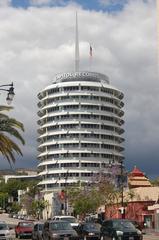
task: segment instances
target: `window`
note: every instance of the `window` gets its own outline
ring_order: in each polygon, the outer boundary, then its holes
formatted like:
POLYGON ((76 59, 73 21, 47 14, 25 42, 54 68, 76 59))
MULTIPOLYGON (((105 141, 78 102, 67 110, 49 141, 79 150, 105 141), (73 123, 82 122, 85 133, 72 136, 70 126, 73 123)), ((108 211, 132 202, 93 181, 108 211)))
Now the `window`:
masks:
POLYGON ((38 230, 38 226, 37 223, 34 227, 34 230, 37 231, 38 230))
POLYGON ((79 86, 67 86, 69 87, 64 87, 63 90, 66 91, 78 91, 79 90, 79 86))
POLYGON ((106 88, 102 87, 104 88, 101 88, 101 92, 104 92, 109 94, 113 94, 113 90, 106 88))
POLYGON ((44 229, 49 229, 49 224, 50 223, 46 222, 44 224, 44 229))
POLYGON ((55 112, 55 111, 59 111, 59 107, 57 106, 55 107, 48 108, 48 113, 55 112))
POLYGON ((7 224, 5 223, 0 223, 0 230, 9 230, 9 228, 7 224))
POLYGON ((54 88, 49 90, 48 91, 48 95, 52 95, 51 94, 59 92, 59 88, 54 88))
POLYGON ((84 91, 99 91, 99 88, 98 87, 88 86, 81 86, 81 90, 84 91))
POLYGON ((57 223, 52 222, 51 225, 51 229, 54 230, 72 230, 72 228, 70 224, 71 223, 65 222, 57 222, 59 223, 55 222, 57 223))

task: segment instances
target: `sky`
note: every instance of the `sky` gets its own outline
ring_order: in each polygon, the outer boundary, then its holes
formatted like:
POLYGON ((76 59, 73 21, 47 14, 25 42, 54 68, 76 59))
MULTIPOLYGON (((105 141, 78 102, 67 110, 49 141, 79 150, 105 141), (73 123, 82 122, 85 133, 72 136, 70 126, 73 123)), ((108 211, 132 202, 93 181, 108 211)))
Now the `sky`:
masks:
MULTIPOLYGON (((37 120, 38 102, 37 95, 42 89, 51 84, 55 74, 65 72, 74 71, 75 18, 76 10, 78 13, 78 17, 80 49, 80 71, 89 70, 89 45, 91 44, 93 50, 92 65, 91 70, 109 75, 110 84, 121 90, 125 95, 124 100, 125 104, 124 127, 125 131, 124 135, 125 141, 124 145, 125 165, 129 172, 135 165, 149 177, 152 178, 159 176, 159 111, 158 107, 159 99, 158 58, 158 48, 157 13, 155 0, 78 0, 74 1, 62 0, 0 0, 0 85, 14 82, 15 92, 15 97, 12 104, 14 108, 9 115, 24 123, 25 131, 22 135, 26 142, 25 146, 20 146, 23 153, 23 157, 18 157, 13 168, 36 168, 37 162, 37 120)), ((0 169, 4 169, 9 168, 9 163, 0 156, 0 169)), ((6 93, 1 91, 0 93, 1 104, 5 104, 6 93)))

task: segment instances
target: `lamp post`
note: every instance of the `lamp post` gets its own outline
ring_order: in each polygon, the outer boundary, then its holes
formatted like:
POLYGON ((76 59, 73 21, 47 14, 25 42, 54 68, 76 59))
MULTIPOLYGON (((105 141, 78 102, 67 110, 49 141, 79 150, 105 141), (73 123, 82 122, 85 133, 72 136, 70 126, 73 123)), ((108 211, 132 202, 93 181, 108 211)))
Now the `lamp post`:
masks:
MULTIPOLYGON (((120 173, 114 173, 111 177, 117 174, 118 174, 119 178, 118 179, 118 186, 120 193, 120 197, 121 199, 120 204, 121 208, 120 206, 119 210, 121 214, 121 218, 124 219, 125 219, 125 213, 124 198, 124 169, 123 160, 121 160, 120 163, 120 173)), ((111 160, 109 163, 109 168, 112 168, 113 167, 113 163, 111 160)), ((113 179, 112 180, 113 182, 113 179)))
POLYGON ((67 188, 66 184, 67 186, 67 181, 69 172, 67 170, 65 177, 65 188, 64 201, 64 214, 67 215, 68 215, 68 207, 67 204, 68 206, 67 197, 67 188))
POLYGON ((120 186, 121 190, 121 215, 122 219, 125 219, 125 213, 124 198, 124 173, 123 169, 124 171, 123 160, 120 162, 121 166, 120 164, 121 170, 121 174, 120 172, 121 176, 120 186))
POLYGON ((8 84, 0 85, 0 91, 4 91, 8 92, 6 99, 8 105, 11 104, 11 103, 13 99, 15 94, 14 91, 13 82, 10 84, 8 84))

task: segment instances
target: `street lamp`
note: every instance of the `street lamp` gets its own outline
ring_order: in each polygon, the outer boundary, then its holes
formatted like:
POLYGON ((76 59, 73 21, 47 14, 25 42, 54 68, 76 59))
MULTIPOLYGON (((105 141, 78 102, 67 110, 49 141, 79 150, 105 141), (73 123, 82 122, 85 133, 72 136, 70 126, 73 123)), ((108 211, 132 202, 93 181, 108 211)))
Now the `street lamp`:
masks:
POLYGON ((15 94, 14 91, 13 82, 10 84, 0 85, 0 91, 4 91, 8 92, 6 99, 8 105, 11 104, 11 103, 13 99, 15 94), (5 87, 9 87, 9 89, 7 88, 5 87))
POLYGON ((120 166, 121 170, 120 174, 121 174, 120 178, 121 177, 120 185, 121 191, 121 215, 122 219, 125 219, 125 213, 124 198, 124 170, 123 159, 120 163, 121 165, 120 166))
POLYGON ((69 171, 68 169, 65 175, 65 187, 64 200, 64 214, 67 215, 68 215, 68 208, 67 204, 68 206, 67 197, 67 181, 69 173, 69 171))
MULTIPOLYGON (((118 177, 119 175, 118 182, 118 187, 120 192, 121 200, 120 205, 122 206, 119 209, 121 214, 121 218, 124 219, 125 219, 125 213, 124 198, 124 184, 125 180, 124 175, 125 174, 124 169, 123 160, 121 160, 120 163, 120 173, 114 173, 116 174, 114 175, 119 174, 118 177)), ((109 163, 109 167, 112 168, 113 164, 113 163, 111 160, 109 163)), ((114 176, 113 174, 112 176, 114 176)))

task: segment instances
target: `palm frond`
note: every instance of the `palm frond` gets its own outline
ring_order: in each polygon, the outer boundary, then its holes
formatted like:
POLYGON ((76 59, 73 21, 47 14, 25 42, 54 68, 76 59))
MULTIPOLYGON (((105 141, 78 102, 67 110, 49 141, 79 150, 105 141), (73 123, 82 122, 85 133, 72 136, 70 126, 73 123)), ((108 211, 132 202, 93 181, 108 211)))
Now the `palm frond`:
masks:
POLYGON ((2 134, 0 134, 0 151, 4 157, 9 161, 7 162, 11 162, 15 163, 15 160, 14 153, 20 154, 21 156, 23 155, 18 145, 15 143, 8 137, 2 134))
POLYGON ((0 132, 5 132, 13 136, 19 140, 20 140, 23 145, 25 144, 25 142, 18 130, 15 128, 18 128, 23 131, 24 131, 24 127, 22 123, 12 118, 8 118, 10 119, 0 119, 0 132))
POLYGON ((0 105, 0 112, 3 111, 9 111, 13 109, 13 107, 11 106, 4 105, 0 105))
POLYGON ((2 111, 9 111, 14 108, 13 107, 0 105, 0 152, 8 161, 11 166, 11 162, 14 163, 15 163, 15 159, 16 160, 14 156, 15 153, 18 154, 22 155, 21 149, 19 147, 13 140, 8 136, 11 136, 12 138, 12 136, 21 141, 22 144, 25 144, 25 142, 18 130, 24 131, 24 126, 21 122, 16 120, 16 119, 8 117, 6 114, 2 113, 2 111), (5 134, 3 133, 7 133, 7 136, 6 134, 5 134))

